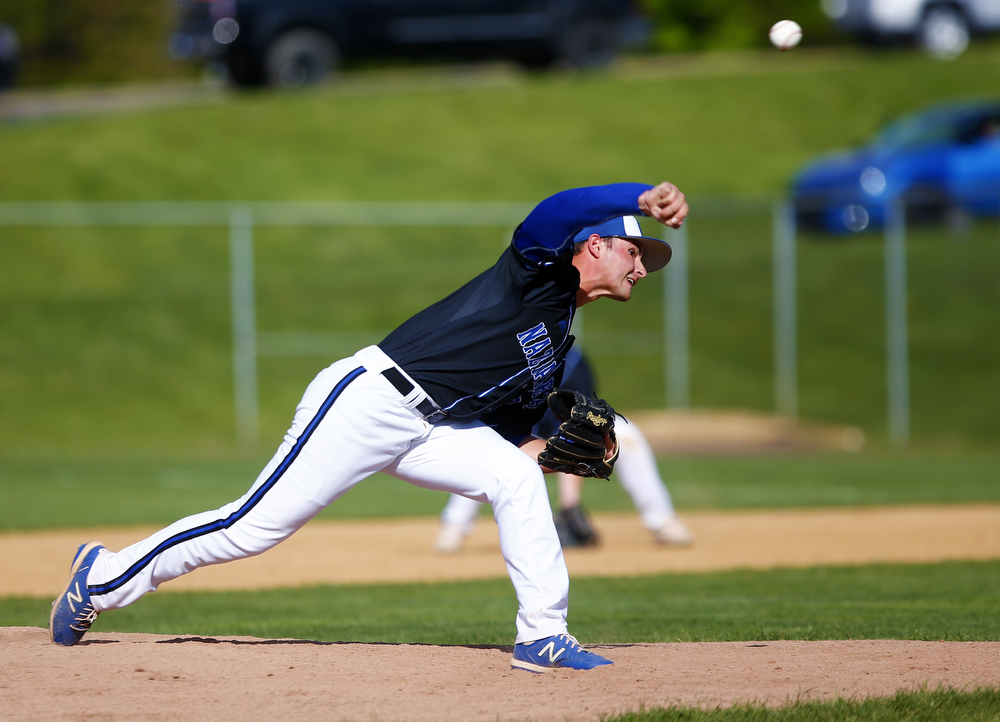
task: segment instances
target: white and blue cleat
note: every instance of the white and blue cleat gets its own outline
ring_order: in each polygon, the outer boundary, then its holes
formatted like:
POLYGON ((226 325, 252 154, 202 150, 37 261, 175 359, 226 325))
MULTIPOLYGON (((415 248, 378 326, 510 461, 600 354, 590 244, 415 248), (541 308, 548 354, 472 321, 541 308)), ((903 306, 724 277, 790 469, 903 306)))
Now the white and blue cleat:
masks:
POLYGON ((586 670, 605 665, 612 665, 612 661, 582 648, 574 637, 568 634, 562 634, 526 643, 516 644, 511 661, 512 668, 522 669, 535 673, 542 673, 557 669, 577 669, 586 670))
POLYGON ((53 603, 50 618, 50 633, 52 641, 63 646, 72 646, 78 643, 91 626, 98 615, 91 602, 87 584, 87 575, 95 559, 106 548, 98 542, 91 542, 79 548, 71 566, 69 582, 66 588, 53 603))

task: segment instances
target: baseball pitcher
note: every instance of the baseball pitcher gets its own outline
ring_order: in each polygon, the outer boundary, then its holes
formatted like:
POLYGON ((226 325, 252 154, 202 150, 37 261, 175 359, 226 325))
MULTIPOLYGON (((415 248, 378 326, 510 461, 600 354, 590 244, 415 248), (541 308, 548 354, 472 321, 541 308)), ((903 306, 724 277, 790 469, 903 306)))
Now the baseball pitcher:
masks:
POLYGON ((323 369, 307 388, 281 445, 245 496, 219 509, 187 517, 116 553, 95 541, 79 547, 66 589, 54 602, 49 626, 54 643, 76 645, 100 613, 125 607, 166 582, 198 568, 260 554, 287 538, 325 507, 378 470, 418 486, 453 493, 491 504, 498 525, 501 547, 518 600, 513 667, 539 672, 558 667, 589 669, 612 661, 583 649, 567 630, 568 575, 553 520, 539 460, 586 473, 609 475, 618 451, 613 429, 614 413, 605 403, 556 392, 566 354, 574 340, 569 330, 577 308, 603 297, 627 302, 637 282, 669 261, 671 248, 660 239, 644 237, 633 214, 645 214, 670 227, 679 227, 689 211, 683 194, 672 185, 619 184, 566 190, 541 202, 520 225, 497 263, 444 299, 410 318, 381 342, 323 369), (551 440, 536 439, 529 432, 545 411, 551 397, 564 422, 551 440))

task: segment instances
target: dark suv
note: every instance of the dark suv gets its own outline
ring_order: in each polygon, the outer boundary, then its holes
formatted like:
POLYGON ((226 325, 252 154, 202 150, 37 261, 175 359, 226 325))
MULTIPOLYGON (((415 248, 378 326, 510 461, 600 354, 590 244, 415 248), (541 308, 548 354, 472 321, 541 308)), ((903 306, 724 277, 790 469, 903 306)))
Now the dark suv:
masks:
POLYGON ((454 58, 473 60, 496 58, 513 59, 529 67, 543 67, 558 62, 577 67, 599 66, 610 62, 623 42, 635 42, 643 33, 643 22, 629 0, 178 0, 178 32, 170 39, 169 52, 173 58, 214 59, 224 63, 233 82, 246 85, 265 84, 290 87, 320 80, 336 68, 343 58, 365 57, 454 58))

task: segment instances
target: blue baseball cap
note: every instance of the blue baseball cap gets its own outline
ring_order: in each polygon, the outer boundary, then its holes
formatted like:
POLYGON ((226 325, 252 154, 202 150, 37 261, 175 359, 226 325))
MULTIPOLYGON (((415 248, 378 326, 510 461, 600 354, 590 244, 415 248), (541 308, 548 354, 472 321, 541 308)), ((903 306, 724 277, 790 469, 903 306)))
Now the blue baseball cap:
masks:
POLYGON ((664 240, 643 235, 637 219, 632 214, 613 218, 601 224, 585 228, 578 232, 572 241, 576 243, 585 240, 595 233, 602 237, 616 237, 628 240, 639 246, 642 250, 642 263, 649 273, 660 270, 667 265, 673 252, 670 247, 664 240))

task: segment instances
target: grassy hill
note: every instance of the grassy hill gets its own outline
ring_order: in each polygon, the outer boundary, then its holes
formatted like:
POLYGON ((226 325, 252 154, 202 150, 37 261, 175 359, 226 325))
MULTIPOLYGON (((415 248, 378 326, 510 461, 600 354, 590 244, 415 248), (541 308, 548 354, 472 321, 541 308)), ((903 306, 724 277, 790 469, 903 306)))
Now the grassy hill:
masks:
MULTIPOLYGON (((1000 80, 1000 46, 986 44, 947 64, 909 53, 864 54, 856 51, 722 54, 627 63, 601 75, 524 75, 503 69, 358 73, 335 85, 303 93, 232 93, 212 104, 0 126, 0 200, 492 200, 532 202, 565 187, 622 180, 674 181, 692 195, 780 193, 797 166, 819 153, 861 142, 885 121, 910 109, 945 99, 992 93, 1000 80)), ((233 448, 226 233, 224 229, 9 228, 0 247, 0 398, 0 454, 230 454, 233 448)), ((388 329, 484 268, 498 255, 511 229, 270 229, 257 229, 258 317, 261 330, 363 331, 388 329)), ((983 224, 958 237, 936 228, 912 234, 910 266, 914 439, 930 447, 996 447, 995 409, 1000 398, 1000 271, 995 224, 983 224)), ((863 426, 878 443, 885 425, 881 246, 874 235, 841 242, 804 239, 800 246, 801 410, 805 417, 863 426)), ((769 218, 704 219, 691 218, 692 403, 697 406, 772 409, 769 218)), ((653 349, 637 354, 619 345, 599 345, 602 334, 658 331, 662 322, 660 278, 641 284, 632 304, 587 308, 587 347, 596 354, 601 392, 623 409, 663 404, 662 357, 653 349)), ((308 379, 332 358, 261 358, 261 394, 265 447, 275 445, 308 379)))
POLYGON ((618 71, 595 75, 523 75, 502 68, 452 73, 420 71, 358 74, 337 85, 306 93, 242 93, 213 105, 2 127, 0 143, 9 172, 0 177, 0 195, 4 200, 365 199, 532 201, 568 186, 607 182, 611 178, 671 179, 696 195, 781 191, 792 171, 815 154, 861 142, 889 118, 932 101, 994 92, 1000 76, 1000 45, 980 45, 951 64, 908 53, 866 54, 851 50, 784 53, 738 53, 628 62, 618 71))

